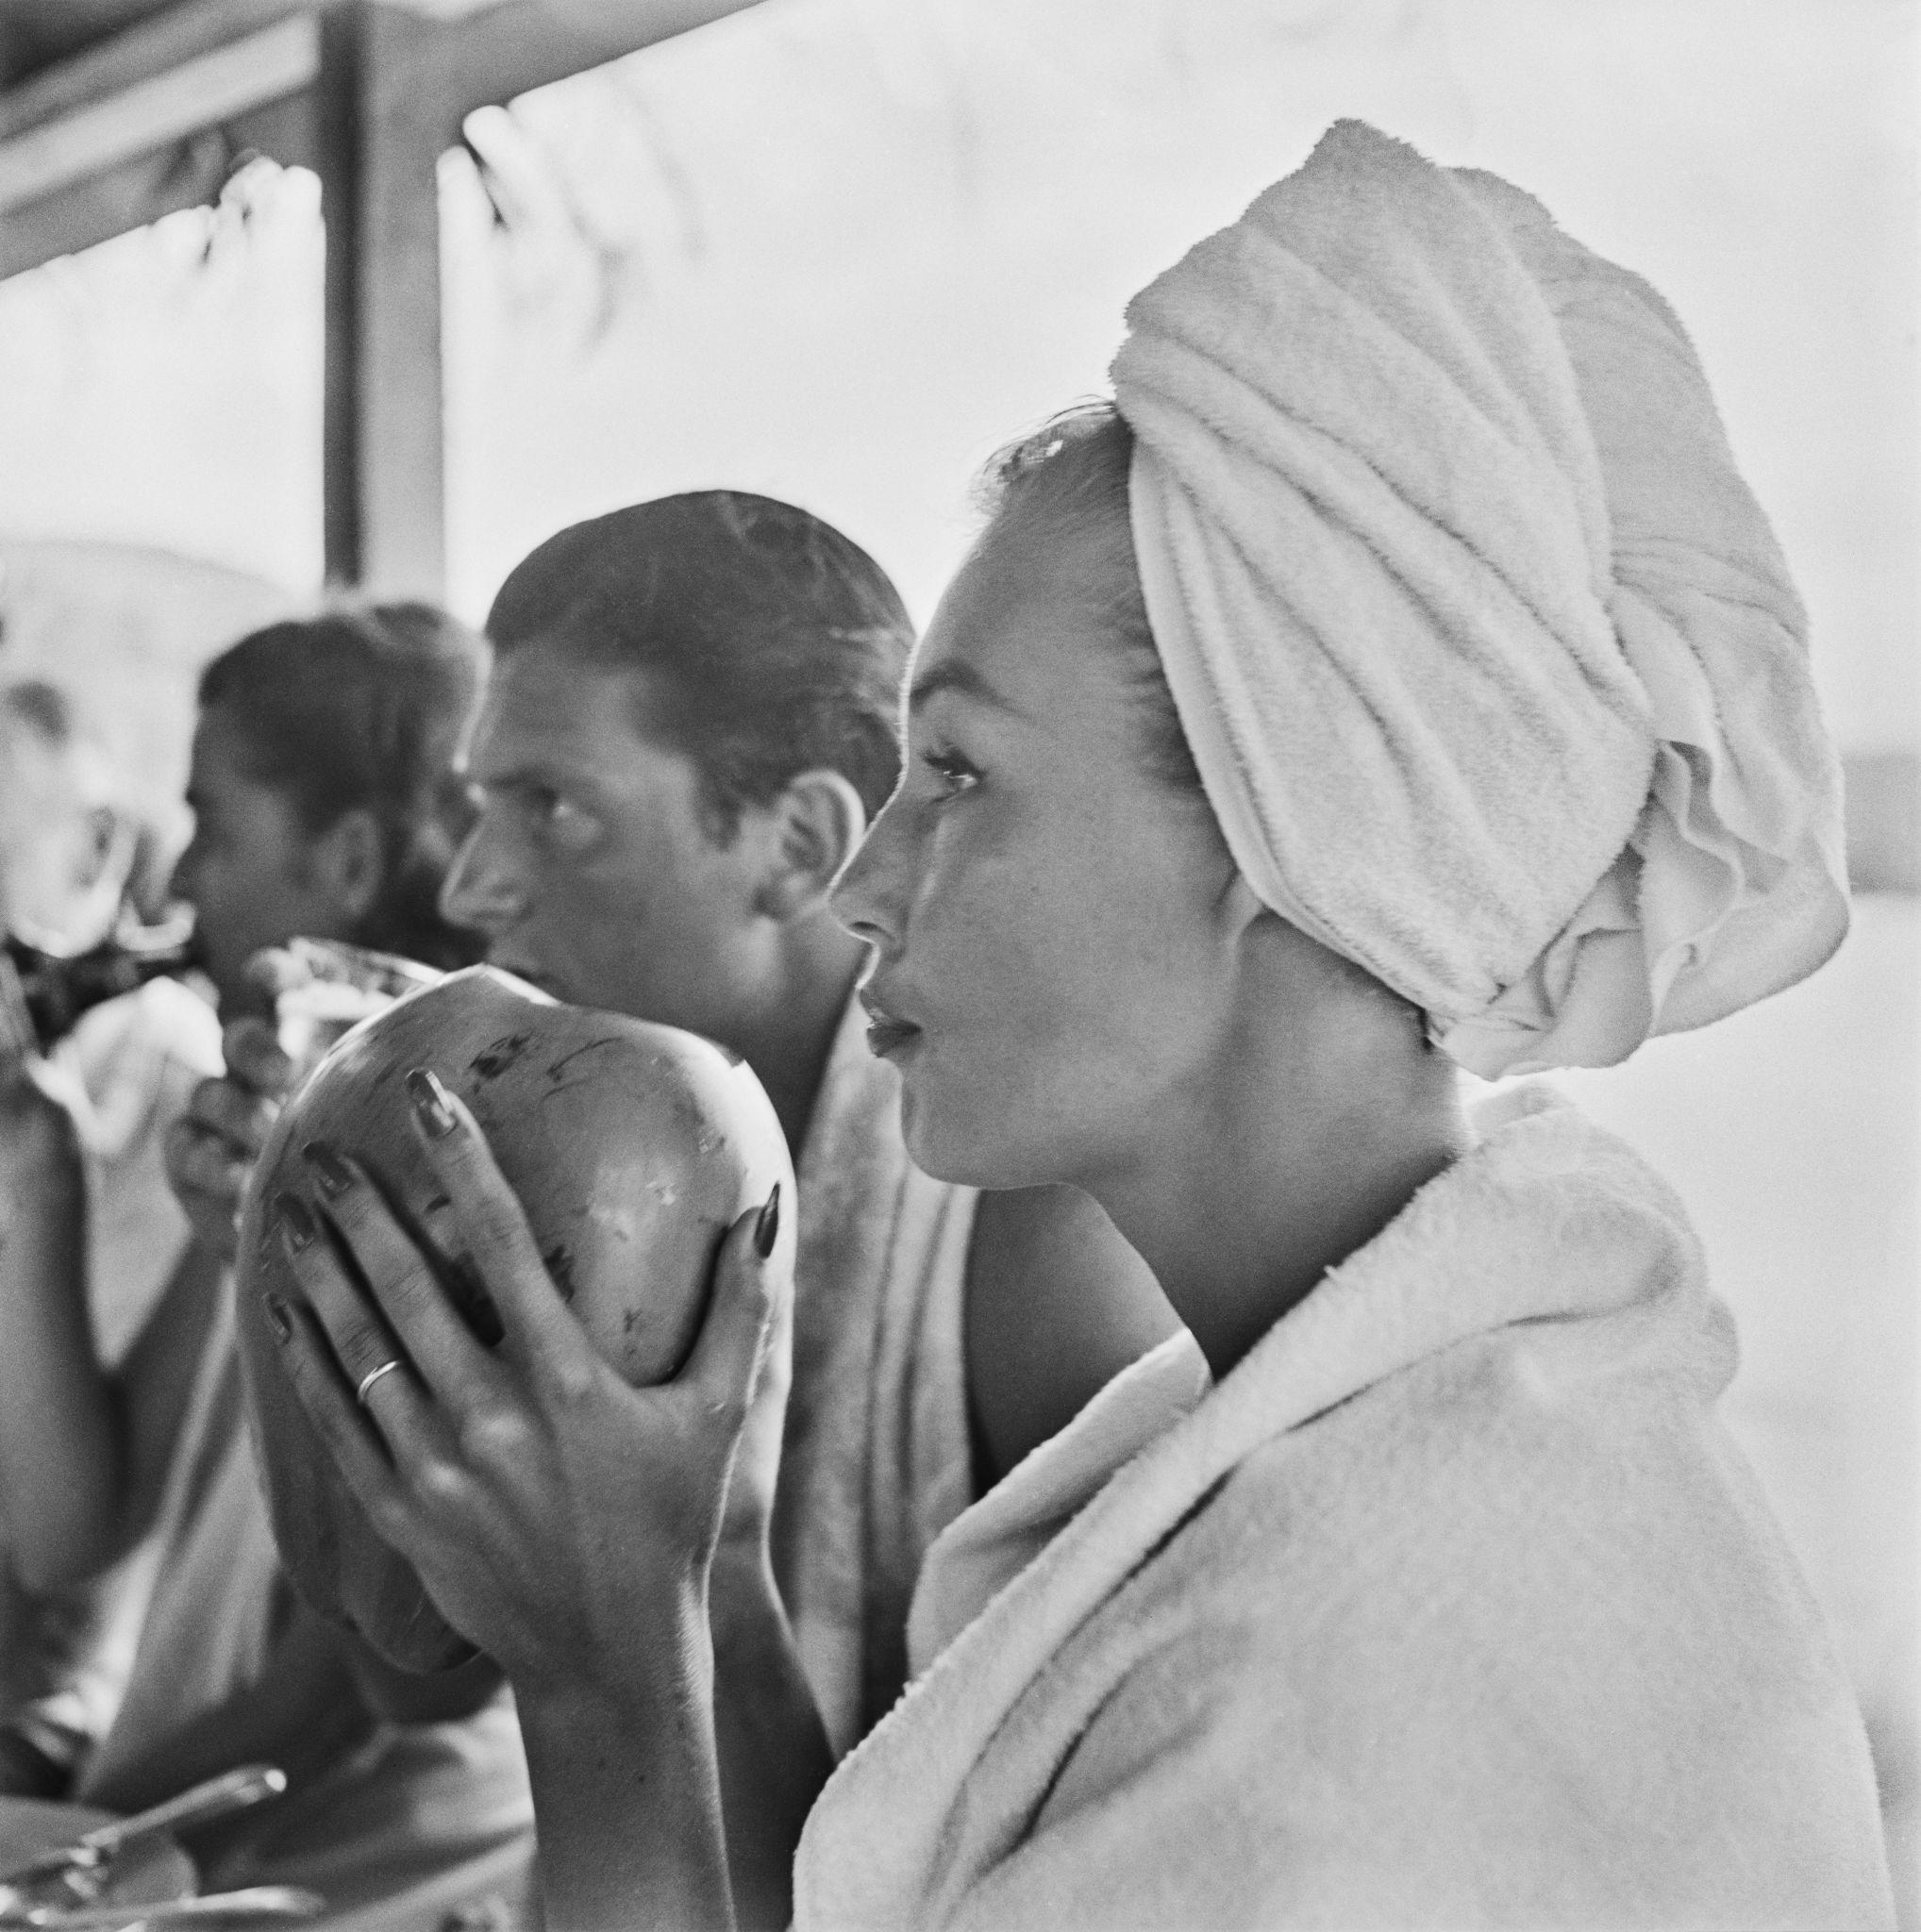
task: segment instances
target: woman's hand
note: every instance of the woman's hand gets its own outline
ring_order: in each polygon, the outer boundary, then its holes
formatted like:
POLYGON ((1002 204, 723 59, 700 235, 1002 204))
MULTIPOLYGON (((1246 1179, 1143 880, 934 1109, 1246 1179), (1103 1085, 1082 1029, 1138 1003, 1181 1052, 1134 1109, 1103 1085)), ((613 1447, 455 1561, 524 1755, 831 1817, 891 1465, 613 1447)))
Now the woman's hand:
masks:
POLYGON ((286 1194, 276 1204, 292 1267, 310 1307, 272 1310, 296 1390, 375 1529, 412 1562, 443 1614, 524 1688, 622 1677, 637 1641, 638 1610, 677 1590, 703 1589, 723 1518, 730 1473, 784 1309, 789 1286, 767 1270, 779 1203, 743 1216, 721 1244, 709 1312, 687 1364, 670 1384, 631 1390, 599 1357, 554 1286, 519 1207, 470 1115, 429 1074, 409 1076, 422 1140, 506 1332, 497 1352, 477 1343, 422 1256, 356 1165, 330 1152, 312 1164, 323 1209, 376 1298, 364 1296, 306 1202, 286 1194), (396 1359, 405 1365, 368 1387, 364 1407, 354 1396, 371 1371, 396 1359))
POLYGON ((170 1125, 164 1144, 168 1181, 200 1241, 223 1261, 232 1262, 237 1247, 239 1218, 246 1183, 294 1077, 294 1065, 279 1048, 273 1026, 263 1019, 249 1017, 231 1023, 222 1035, 226 1074, 199 1083, 185 1111, 170 1125))
MULTIPOLYGON (((309 1203, 288 1193, 275 1204, 306 1307, 269 1307, 298 1394, 375 1529, 413 1564, 443 1617, 506 1668, 517 1690, 541 1828, 545 1920, 551 1929, 636 1924, 726 1927, 733 1922, 715 1748, 708 1574, 726 1515, 729 1478, 760 1390, 784 1391, 784 1368, 769 1360, 786 1328, 790 1271, 772 1267, 780 1191, 723 1238, 705 1322, 687 1362, 671 1383, 632 1390, 600 1358, 548 1276, 522 1210, 470 1115, 427 1072, 409 1075, 419 1131, 505 1332, 497 1352, 479 1345, 362 1171, 329 1149, 309 1156, 326 1216, 374 1296, 362 1293, 309 1203)), ((741 1513, 759 1534, 759 1503, 741 1513)))

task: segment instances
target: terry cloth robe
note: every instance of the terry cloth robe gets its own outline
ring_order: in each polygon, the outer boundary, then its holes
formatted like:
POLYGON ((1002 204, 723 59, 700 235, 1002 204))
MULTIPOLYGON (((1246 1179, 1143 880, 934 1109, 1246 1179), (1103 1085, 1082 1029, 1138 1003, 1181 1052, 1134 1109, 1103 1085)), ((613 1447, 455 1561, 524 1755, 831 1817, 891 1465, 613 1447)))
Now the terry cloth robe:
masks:
POLYGON ((774 1524, 774 1568, 832 1749, 844 1753, 897 1698, 907 1677, 906 1619, 922 1561, 939 1532, 973 1500, 962 1335, 962 1292, 977 1192, 930 1179, 909 1162, 900 1128, 898 1074, 866 1047, 864 1011, 851 1002, 835 1041, 796 1164, 799 1215, 792 1379, 774 1524))
MULTIPOLYGON (((328 1918, 430 1887, 437 1897, 471 1871, 478 1891, 499 1888, 501 1864, 517 1847, 531 1860, 534 1812, 511 1696, 504 1690, 473 1716, 448 1724, 381 1724, 366 1741, 303 1785, 260 1807, 204 1881, 217 1888, 269 1882, 309 1885, 330 1902, 328 1918)), ((229 1283, 204 1357, 161 1512, 165 1548, 126 1693, 115 1722, 84 1770, 75 1795, 83 1800, 113 1771, 162 1752, 167 1736, 261 1678, 293 1600, 280 1569, 248 1439, 229 1283)))
POLYGON ((1280 1321, 1221 1383, 1164 1427, 1181 1375, 1176 1342, 1127 1374, 948 1533, 925 1570, 913 1629, 934 1656, 895 1711, 835 1772, 808 1824, 795 1863, 796 1929, 1338 1927, 1890 1927, 1893 1912, 1864 1735, 1813 1607, 1751 1476, 1712 1412, 1736 1361, 1730 1319, 1706 1289, 1699 1247, 1673 1193, 1629 1149, 1548 1094, 1504 1096, 1481 1141, 1280 1321), (1087 1488, 1130 1436, 1150 1438, 1048 1541, 1078 1458, 1087 1488))

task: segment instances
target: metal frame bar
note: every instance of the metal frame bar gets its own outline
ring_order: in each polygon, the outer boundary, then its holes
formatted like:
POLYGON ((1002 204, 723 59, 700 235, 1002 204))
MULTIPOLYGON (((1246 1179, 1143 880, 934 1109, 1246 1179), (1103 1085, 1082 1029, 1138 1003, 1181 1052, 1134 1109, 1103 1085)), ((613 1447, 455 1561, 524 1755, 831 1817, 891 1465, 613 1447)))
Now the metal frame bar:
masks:
POLYGON ((435 15, 393 0, 184 0, 0 96, 0 274, 19 272, 217 192, 223 148, 206 157, 186 150, 214 130, 257 135, 264 152, 318 169, 326 225, 324 544, 327 579, 393 594, 440 595, 443 585, 443 465, 437 165, 468 114, 753 5, 755 0, 573 0, 563 12, 541 0, 462 0, 435 15))
POLYGON ((132 84, 113 94, 0 141, 0 214, 39 200, 142 155, 295 92, 313 82, 319 72, 320 25, 311 15, 293 15, 132 84))

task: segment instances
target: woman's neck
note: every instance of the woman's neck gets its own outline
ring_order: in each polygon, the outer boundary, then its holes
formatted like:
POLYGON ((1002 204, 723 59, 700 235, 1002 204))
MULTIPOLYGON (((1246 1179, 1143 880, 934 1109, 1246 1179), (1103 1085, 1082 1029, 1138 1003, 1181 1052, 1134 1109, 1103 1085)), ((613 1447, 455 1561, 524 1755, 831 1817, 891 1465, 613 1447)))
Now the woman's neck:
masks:
POLYGON ((1216 1077, 1157 1118, 1149 1139, 1123 1167, 1085 1183, 1149 1266, 1220 1378, 1333 1267, 1378 1235, 1419 1190, 1464 1150, 1468 1138, 1452 1067, 1434 1055, 1350 1054, 1304 1073, 1292 1041, 1283 1040, 1278 1053, 1243 1041, 1216 1065, 1216 1077))

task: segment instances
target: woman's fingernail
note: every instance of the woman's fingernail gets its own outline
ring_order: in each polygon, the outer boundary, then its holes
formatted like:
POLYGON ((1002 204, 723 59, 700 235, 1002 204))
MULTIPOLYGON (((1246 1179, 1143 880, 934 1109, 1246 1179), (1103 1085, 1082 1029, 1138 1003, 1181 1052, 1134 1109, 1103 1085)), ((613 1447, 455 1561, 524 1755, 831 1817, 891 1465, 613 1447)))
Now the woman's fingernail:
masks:
POLYGON ((458 1122, 449 1106, 447 1091, 436 1075, 428 1069, 417 1068, 406 1074, 406 1085, 417 1116, 430 1138, 439 1140, 452 1132, 458 1122))
POLYGON ((757 1253, 763 1259, 771 1255, 778 1234, 781 1186, 777 1181, 759 1215, 755 1227, 754 1242, 757 1253))
POLYGON ((276 1197, 275 1211, 285 1239, 292 1251, 298 1253, 311 1244, 318 1233, 317 1225, 305 1202, 292 1192, 282 1192, 276 1197))
POLYGON ((323 1194, 329 1200, 337 1199, 355 1184, 355 1175, 337 1152, 326 1142, 316 1140, 305 1143, 302 1148, 303 1158, 314 1171, 323 1194))
POLYGON ((283 1300, 274 1294, 266 1294, 264 1300, 267 1313, 279 1341, 284 1344, 290 1341, 292 1336, 292 1321, 291 1312, 283 1300))

